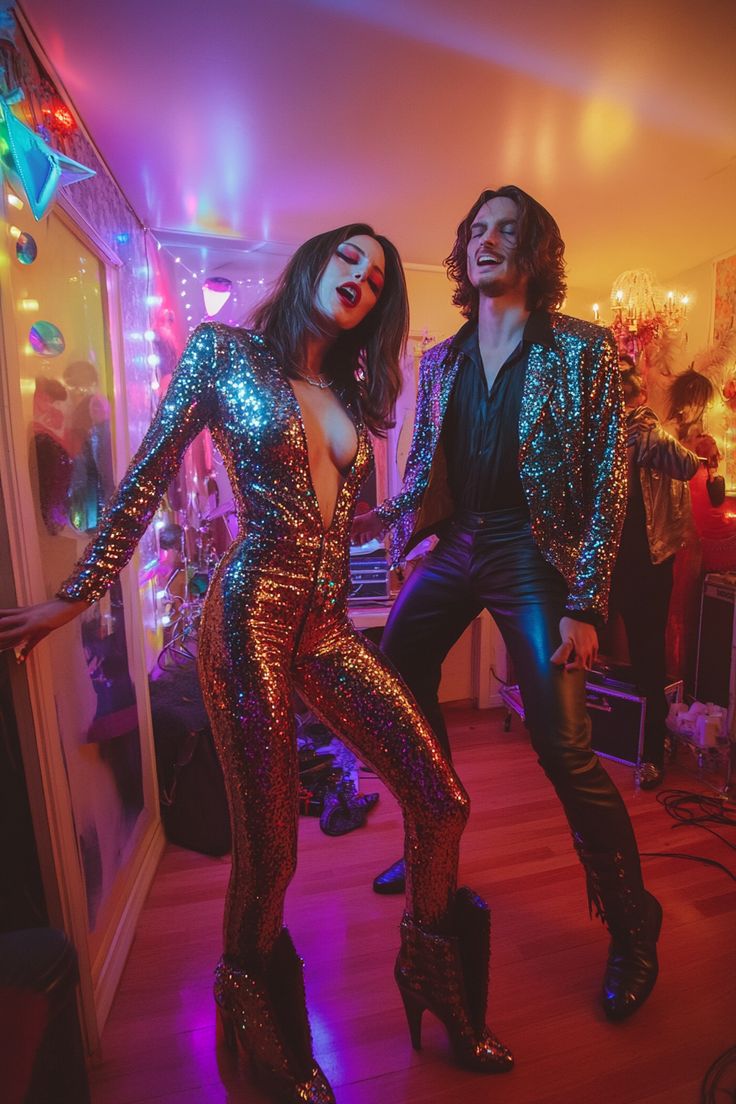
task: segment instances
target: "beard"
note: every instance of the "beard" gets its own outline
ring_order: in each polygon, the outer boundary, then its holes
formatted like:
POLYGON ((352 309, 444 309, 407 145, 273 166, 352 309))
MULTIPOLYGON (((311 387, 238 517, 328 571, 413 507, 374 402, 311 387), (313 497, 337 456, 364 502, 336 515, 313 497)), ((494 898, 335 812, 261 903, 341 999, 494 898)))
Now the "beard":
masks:
POLYGON ((480 297, 493 298, 501 297, 517 289, 520 284, 519 274, 515 271, 497 274, 493 272, 483 273, 476 286, 480 297))
POLYGON ((489 273, 486 278, 479 282, 477 286, 478 293, 480 297, 495 298, 500 297, 510 291, 514 286, 514 282, 502 276, 495 276, 489 273))
POLYGON ((524 274, 513 259, 508 259, 501 272, 485 269, 476 269, 474 285, 480 298, 493 299, 518 292, 524 288, 527 282, 524 274))

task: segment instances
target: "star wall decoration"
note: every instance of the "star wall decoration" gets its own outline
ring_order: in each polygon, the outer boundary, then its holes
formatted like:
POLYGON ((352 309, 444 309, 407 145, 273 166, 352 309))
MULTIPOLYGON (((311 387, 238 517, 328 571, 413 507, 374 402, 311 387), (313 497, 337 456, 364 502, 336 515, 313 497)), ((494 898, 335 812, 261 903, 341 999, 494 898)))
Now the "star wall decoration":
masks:
POLYGON ((71 184, 95 175, 95 171, 67 157, 47 144, 43 137, 24 124, 11 110, 11 106, 23 99, 22 89, 16 89, 0 96, 0 166, 7 174, 12 184, 24 193, 35 219, 39 221, 44 217, 53 201, 58 187, 71 184))

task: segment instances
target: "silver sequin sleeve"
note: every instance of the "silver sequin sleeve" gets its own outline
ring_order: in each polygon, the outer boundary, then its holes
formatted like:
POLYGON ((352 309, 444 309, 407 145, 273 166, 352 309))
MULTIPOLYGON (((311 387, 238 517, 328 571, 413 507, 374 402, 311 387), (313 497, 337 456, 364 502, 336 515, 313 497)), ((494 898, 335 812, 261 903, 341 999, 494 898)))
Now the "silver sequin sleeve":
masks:
POLYGON ((569 589, 566 605, 569 610, 594 613, 606 618, 611 574, 616 557, 626 507, 627 469, 623 402, 617 351, 612 335, 604 330, 598 343, 586 359, 586 372, 583 378, 583 419, 580 455, 584 506, 582 532, 578 556, 563 573, 567 577, 569 589))
POLYGON ((63 599, 94 601, 101 597, 130 559, 138 542, 150 523, 168 485, 178 469, 185 450, 207 422, 214 366, 217 355, 216 328, 204 323, 192 334, 151 424, 120 484, 105 510, 98 530, 71 574, 56 593, 63 599))

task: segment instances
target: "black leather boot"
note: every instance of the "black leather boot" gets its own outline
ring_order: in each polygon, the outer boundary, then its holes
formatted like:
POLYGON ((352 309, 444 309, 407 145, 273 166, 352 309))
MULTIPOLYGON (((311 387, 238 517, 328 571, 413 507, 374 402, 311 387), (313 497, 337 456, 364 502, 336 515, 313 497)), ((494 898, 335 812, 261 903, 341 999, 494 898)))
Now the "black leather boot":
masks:
POLYGON ((590 912, 594 909, 610 931, 611 939, 602 989, 602 1003, 607 1017, 614 1022, 626 1019, 638 1010, 650 994, 658 977, 658 963, 656 946, 662 924, 662 908, 658 900, 642 887, 637 860, 628 860, 619 852, 593 852, 588 850, 578 835, 573 835, 574 843, 586 872, 590 912))
POLYGON ((224 957, 216 967, 214 992, 220 1021, 227 1044, 250 1060, 255 1080, 276 1100, 289 1104, 336 1104, 332 1089, 314 1057, 304 991, 302 962, 296 953, 287 930, 283 929, 268 960, 251 968, 224 957))
POLYGON ((445 1025, 457 1063, 475 1072, 490 1073, 508 1072, 515 1062, 511 1053, 491 1032, 485 1023, 490 955, 490 912, 486 903, 468 888, 458 890, 455 900, 451 935, 442 935, 424 931, 407 915, 401 923, 401 946, 395 968, 395 975, 405 1008, 413 1046, 417 1050, 421 1048, 421 1022, 425 1009, 433 1012, 445 1025))
POLYGON ((405 860, 401 858, 376 877, 373 882, 373 888, 374 892, 384 895, 397 895, 405 892, 406 880, 405 860))

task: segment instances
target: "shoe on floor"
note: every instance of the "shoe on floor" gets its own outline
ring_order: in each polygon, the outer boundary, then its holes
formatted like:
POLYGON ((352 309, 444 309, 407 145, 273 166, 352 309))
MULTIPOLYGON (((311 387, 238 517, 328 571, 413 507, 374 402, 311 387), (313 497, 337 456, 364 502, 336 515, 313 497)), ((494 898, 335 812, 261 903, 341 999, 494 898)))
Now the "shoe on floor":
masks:
POLYGON ((404 893, 406 881, 405 862, 402 858, 378 875, 373 882, 373 888, 374 892, 384 895, 396 895, 404 893))
POLYGON ((664 780, 664 768, 650 762, 645 762, 641 764, 638 772, 639 784, 640 788, 646 790, 652 790, 657 788, 664 780))

